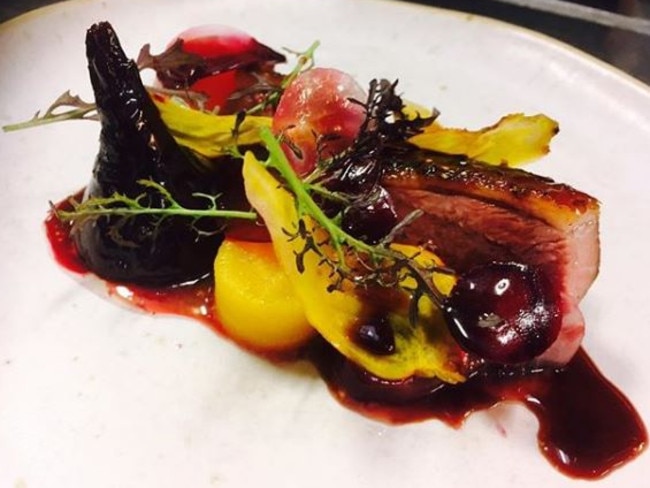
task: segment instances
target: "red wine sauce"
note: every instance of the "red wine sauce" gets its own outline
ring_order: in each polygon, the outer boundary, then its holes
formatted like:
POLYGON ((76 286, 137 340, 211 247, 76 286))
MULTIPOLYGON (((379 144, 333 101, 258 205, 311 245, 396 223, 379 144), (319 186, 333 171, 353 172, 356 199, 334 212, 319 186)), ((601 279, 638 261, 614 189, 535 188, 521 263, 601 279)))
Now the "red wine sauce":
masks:
MULTIPOLYGON (((404 423, 436 418, 458 428, 472 412, 489 408, 503 401, 517 401, 526 406, 539 420, 538 440, 541 452, 556 468, 568 476, 596 480, 639 455, 647 445, 647 433, 643 423, 635 409, 622 393, 603 376, 582 349, 564 369, 523 373, 511 370, 482 370, 460 385, 449 385, 428 379, 410 379, 392 382, 376 378, 349 362, 322 339, 317 339, 302 352, 316 367, 334 395, 342 404, 372 418, 392 423, 404 423)), ((214 307, 211 280, 206 280, 192 285, 155 289, 107 283, 109 294, 117 296, 150 313, 174 314, 194 318, 223 333, 213 313, 214 307)), ((69 236, 70 226, 50 214, 45 223, 48 237, 56 260, 64 267, 76 273, 88 273, 69 236)), ((62 208, 67 204, 63 203, 56 208, 62 208)))
POLYGON ((582 349, 563 370, 545 370, 524 373, 516 370, 488 369, 478 372, 463 384, 447 385, 434 380, 412 379, 395 382, 378 379, 350 363, 325 342, 321 342, 311 346, 308 355, 317 367, 336 398, 345 405, 370 417, 396 424, 435 418, 458 428, 467 416, 475 411, 486 409, 503 401, 516 401, 526 406, 539 420, 538 442, 543 455, 562 472, 575 478, 596 479, 604 476, 612 470, 637 456, 647 444, 647 432, 637 412, 621 392, 604 377, 582 349))
MULTIPOLYGON (((65 268, 75 273, 84 274, 89 272, 81 259, 72 239, 70 239, 70 225, 66 222, 61 221, 56 215, 54 211, 50 211, 45 222, 46 234, 51 246, 56 261, 65 268)), ((81 191, 53 207, 58 210, 73 210, 71 200, 79 201, 84 191, 81 191)))

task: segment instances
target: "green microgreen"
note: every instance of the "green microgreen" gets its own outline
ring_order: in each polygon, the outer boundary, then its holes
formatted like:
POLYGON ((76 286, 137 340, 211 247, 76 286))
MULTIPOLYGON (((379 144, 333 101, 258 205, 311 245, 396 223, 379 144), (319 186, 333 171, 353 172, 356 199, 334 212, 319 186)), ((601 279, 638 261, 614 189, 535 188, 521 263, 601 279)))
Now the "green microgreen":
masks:
MULTIPOLYGON (((93 197, 80 202, 74 199, 68 200, 72 209, 68 210, 52 207, 55 214, 60 220, 75 223, 79 223, 89 220, 105 217, 118 217, 127 218, 139 216, 149 216, 163 220, 170 217, 179 217, 188 218, 194 223, 200 219, 234 219, 255 220, 258 216, 253 212, 220 209, 218 205, 218 196, 196 193, 192 195, 207 202, 206 208, 199 209, 185 207, 176 200, 167 189, 160 184, 151 180, 138 180, 138 184, 143 187, 143 192, 134 198, 119 193, 115 193, 108 197, 93 197), (163 205, 154 207, 150 206, 148 202, 152 192, 162 198, 163 205)), ((198 234, 204 234, 205 232, 195 227, 198 234)))
POLYGON ((96 104, 82 100, 79 96, 71 94, 69 90, 61 94, 42 114, 38 110, 33 117, 26 121, 18 123, 6 125, 1 128, 6 132, 21 130, 46 124, 68 120, 98 120, 96 104))

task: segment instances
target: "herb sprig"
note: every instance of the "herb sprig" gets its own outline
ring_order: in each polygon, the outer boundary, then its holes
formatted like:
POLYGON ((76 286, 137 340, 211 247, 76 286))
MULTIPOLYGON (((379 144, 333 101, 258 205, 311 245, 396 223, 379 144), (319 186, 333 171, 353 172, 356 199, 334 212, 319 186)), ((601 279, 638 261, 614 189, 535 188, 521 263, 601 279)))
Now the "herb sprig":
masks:
MULTIPOLYGON (((68 200, 73 210, 66 210, 54 207, 51 203, 54 214, 61 220, 79 224, 86 221, 106 217, 117 217, 130 218, 138 216, 150 216, 160 218, 159 222, 170 217, 182 217, 190 219, 195 223, 201 219, 235 219, 254 220, 258 217, 255 212, 231 210, 225 210, 218 207, 218 196, 196 193, 192 196, 208 201, 208 205, 205 209, 188 208, 180 204, 165 187, 155 181, 144 179, 136 182, 143 187, 143 193, 133 198, 119 193, 115 193, 109 197, 93 197, 81 202, 74 199, 68 200), (151 196, 151 191, 163 198, 163 205, 156 207, 149 206, 147 202, 151 196)), ((194 226, 198 234, 206 234, 206 232, 194 226)))
POLYGON ((365 103, 360 102, 366 111, 366 117, 352 146, 345 152, 329 160, 320 161, 314 174, 303 180, 296 174, 284 153, 280 143, 267 128, 260 129, 260 137, 269 152, 269 157, 266 164, 278 173, 283 183, 294 196, 300 221, 294 234, 288 233, 292 239, 301 239, 305 244, 303 250, 296 255, 296 264, 299 270, 306 254, 313 251, 320 256, 322 262, 329 266, 334 277, 331 288, 335 289, 346 279, 358 286, 370 286, 377 285, 387 288, 400 287, 411 294, 410 311, 411 322, 416 323, 420 299, 425 296, 439 307, 443 305, 444 296, 433 280, 434 273, 454 274, 453 270, 434 264, 420 264, 416 256, 407 256, 390 245, 400 231, 422 215, 422 210, 415 210, 402 219, 387 235, 376 244, 370 244, 346 232, 341 226, 341 212, 330 218, 312 196, 352 201, 360 195, 332 192, 323 183, 340 177, 346 166, 370 158, 382 162, 408 150, 407 138, 435 120, 437 113, 427 117, 407 116, 404 110, 405 106, 400 96, 396 94, 397 83, 386 80, 372 80, 369 87, 368 97, 365 103), (326 236, 318 242, 306 220, 311 220, 326 236))
MULTIPOLYGON (((296 66, 284 77, 279 87, 264 86, 260 87, 253 87, 252 90, 262 90, 267 92, 263 100, 259 103, 247 110, 246 114, 251 115, 264 112, 268 107, 276 107, 283 92, 295 79, 302 72, 312 68, 315 62, 314 59, 315 52, 320 45, 320 41, 314 41, 306 51, 302 52, 291 51, 287 49, 286 50, 297 56, 296 66)), ((246 95, 247 93, 240 92, 233 95, 234 97, 246 95)))
POLYGON ((1 128, 6 132, 15 131, 67 120, 98 120, 98 116, 96 110, 96 104, 82 100, 78 95, 74 95, 68 90, 59 96, 43 113, 37 111, 33 117, 26 121, 18 123, 6 125, 1 128))

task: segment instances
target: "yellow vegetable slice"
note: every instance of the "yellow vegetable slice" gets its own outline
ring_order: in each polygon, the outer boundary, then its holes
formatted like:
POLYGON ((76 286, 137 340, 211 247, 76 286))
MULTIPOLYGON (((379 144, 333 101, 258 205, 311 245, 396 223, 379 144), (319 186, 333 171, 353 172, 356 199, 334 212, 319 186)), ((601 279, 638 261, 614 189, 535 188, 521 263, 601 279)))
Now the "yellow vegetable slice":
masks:
POLYGON ((236 115, 217 115, 189 108, 169 99, 163 101, 153 98, 164 122, 178 143, 189 148, 206 157, 210 158, 225 155, 235 145, 242 146, 254 144, 260 142, 259 133, 259 127, 271 127, 271 118, 263 116, 246 116, 244 120, 239 127, 237 138, 233 136, 236 120, 236 115))
MULTIPOLYGON (((298 216, 294 199, 251 153, 247 153, 244 160, 243 172, 247 199, 264 220, 271 236, 275 253, 295 292, 302 304, 309 323, 343 355, 378 377, 391 380, 405 379, 412 376, 437 377, 446 382, 455 383, 465 380, 459 368, 460 360, 459 349, 450 336, 437 309, 433 306, 421 307, 420 322, 412 325, 407 317, 407 296, 403 293, 394 291, 388 294, 402 293, 401 299, 394 300, 394 306, 386 310, 387 303, 381 303, 383 315, 388 319, 395 336, 395 353, 388 355, 374 355, 351 339, 351 334, 377 311, 373 309, 373 304, 363 300, 351 285, 331 290, 331 269, 321 262, 321 257, 314 252, 304 253, 304 271, 299 273, 296 263, 296 255, 305 249, 305 241, 300 237, 290 237, 298 230, 298 216)), ((319 232, 306 217, 305 222, 313 234, 319 232)))
POLYGON ((272 244, 265 242, 249 242, 226 239, 220 247, 214 265, 215 289, 215 301, 217 317, 227 333, 236 341, 245 346, 261 352, 281 352, 293 349, 302 344, 316 333, 305 317, 302 304, 297 298, 292 286, 276 258, 272 244))
POLYGON ((463 155, 471 159, 495 165, 517 166, 539 158, 548 153, 550 140, 558 131, 558 123, 543 114, 531 116, 520 114, 510 114, 500 119, 496 124, 476 131, 472 131, 464 129, 446 128, 436 122, 424 128, 422 132, 410 138, 409 142, 421 148, 446 154, 463 155))

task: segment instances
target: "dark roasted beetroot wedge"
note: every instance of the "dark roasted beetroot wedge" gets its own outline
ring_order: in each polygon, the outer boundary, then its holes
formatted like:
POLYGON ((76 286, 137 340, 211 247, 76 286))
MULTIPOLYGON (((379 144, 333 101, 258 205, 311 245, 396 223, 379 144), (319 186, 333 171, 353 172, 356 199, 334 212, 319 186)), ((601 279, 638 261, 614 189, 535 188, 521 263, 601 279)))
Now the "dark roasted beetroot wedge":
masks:
MULTIPOLYGON (((145 190, 137 180, 149 179, 161 184, 184 206, 192 208, 206 207, 208 201, 194 197, 193 193, 220 194, 223 190, 218 174, 202 165, 186 150, 177 144, 167 129, 141 81, 136 63, 127 58, 111 25, 105 22, 91 26, 87 33, 86 42, 90 76, 101 122, 100 147, 94 166, 92 178, 83 197, 107 197, 117 192, 133 198, 143 193, 147 194, 147 206, 158 207, 166 205, 160 195, 152 190, 145 190)), ((144 215, 127 219, 113 217, 83 222, 72 230, 81 257, 90 270, 105 279, 148 285, 170 285, 197 279, 209 273, 221 237, 217 234, 205 237, 198 234, 187 219, 169 218, 160 223, 144 215)))

